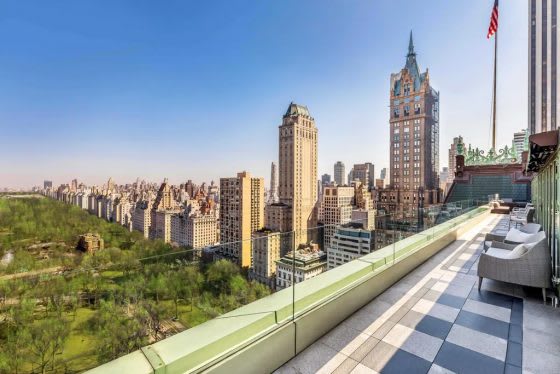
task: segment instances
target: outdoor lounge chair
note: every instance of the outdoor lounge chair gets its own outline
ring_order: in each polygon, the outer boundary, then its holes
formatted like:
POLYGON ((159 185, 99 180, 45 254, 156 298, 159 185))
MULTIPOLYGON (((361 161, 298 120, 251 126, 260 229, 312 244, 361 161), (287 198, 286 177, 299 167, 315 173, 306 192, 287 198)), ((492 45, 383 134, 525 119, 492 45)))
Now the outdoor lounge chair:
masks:
POLYGON ((479 282, 478 289, 480 290, 483 278, 491 279, 526 286, 542 288, 543 299, 546 303, 546 290, 549 286, 551 281, 551 261, 550 250, 547 243, 546 235, 543 231, 536 234, 540 238, 537 242, 520 244, 516 245, 497 242, 493 242, 491 247, 487 251, 482 253, 479 260, 478 269, 479 282))
POLYGON ((516 228, 518 224, 523 224, 532 223, 534 215, 535 209, 534 207, 529 207, 528 209, 510 213, 510 218, 508 227, 511 227, 511 223, 514 222, 516 228))
POLYGON ((485 251, 490 245, 492 241, 501 242, 508 244, 521 244, 527 239, 526 236, 539 232, 541 228, 541 224, 532 223, 528 223, 517 229, 512 229, 505 235, 501 235, 489 233, 485 234, 484 245, 484 249, 485 251))

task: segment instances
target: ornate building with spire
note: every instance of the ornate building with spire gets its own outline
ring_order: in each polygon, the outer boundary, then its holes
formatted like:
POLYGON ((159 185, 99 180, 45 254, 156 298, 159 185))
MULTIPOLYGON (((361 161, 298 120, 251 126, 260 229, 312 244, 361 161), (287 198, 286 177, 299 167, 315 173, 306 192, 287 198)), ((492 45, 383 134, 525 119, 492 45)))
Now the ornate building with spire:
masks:
POLYGON ((418 215, 418 211, 428 205, 438 203, 441 198, 438 173, 439 167, 439 93, 430 84, 430 78, 428 70, 421 72, 417 62, 415 50, 411 31, 405 65, 398 73, 391 74, 390 81, 390 150, 389 187, 379 192, 377 198, 378 208, 383 212, 391 215, 391 219, 406 223, 412 226, 416 225, 421 226, 418 215))

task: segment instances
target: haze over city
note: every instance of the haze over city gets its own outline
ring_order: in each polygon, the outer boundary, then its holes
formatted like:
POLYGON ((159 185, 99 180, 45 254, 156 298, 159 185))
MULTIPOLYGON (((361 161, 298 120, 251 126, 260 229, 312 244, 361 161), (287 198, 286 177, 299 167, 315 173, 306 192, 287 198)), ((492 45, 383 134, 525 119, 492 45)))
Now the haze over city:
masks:
MULTIPOLYGON (((39 184, 46 178, 64 184, 77 177, 88 184, 103 184, 110 175, 119 183, 132 182, 138 177, 159 183, 165 176, 173 183, 217 180, 243 170, 269 179, 271 161, 278 160, 277 135, 282 116, 291 101, 307 106, 319 129, 318 174, 331 173, 334 162, 341 159, 347 166, 366 161, 375 163, 377 172, 388 165, 389 143, 388 107, 389 75, 403 66, 410 29, 413 33, 420 70, 429 67, 432 86, 440 92, 440 165, 447 165, 447 149, 454 135, 462 134, 466 142, 486 148, 490 145, 490 123, 493 45, 485 36, 491 2, 337 1, 324 8, 321 1, 248 2, 168 2, 164 5, 149 2, 90 4, 66 1, 39 8, 36 1, 1 5, 0 112, 0 187, 24 188, 39 184)), ((502 6, 498 82, 498 145, 510 144, 512 133, 526 127, 527 114, 526 2, 518 1, 502 6)))

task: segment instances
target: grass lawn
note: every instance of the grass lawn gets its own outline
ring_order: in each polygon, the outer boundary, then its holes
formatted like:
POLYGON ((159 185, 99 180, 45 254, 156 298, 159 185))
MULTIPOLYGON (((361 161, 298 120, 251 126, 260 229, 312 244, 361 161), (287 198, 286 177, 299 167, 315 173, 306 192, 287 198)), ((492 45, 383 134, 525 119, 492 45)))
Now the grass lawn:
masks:
POLYGON ((76 318, 72 321, 72 315, 68 316, 70 320, 71 327, 71 331, 66 342, 62 355, 59 356, 60 359, 67 362, 69 369, 76 371, 82 371, 97 366, 98 362, 96 354, 95 337, 87 332, 85 325, 90 318, 94 315, 95 311, 88 308, 77 308, 76 318))
POLYGON ((204 312, 199 309, 195 304, 192 309, 190 305, 179 304, 178 308, 179 312, 179 320, 187 329, 193 327, 206 321, 209 319, 204 312))

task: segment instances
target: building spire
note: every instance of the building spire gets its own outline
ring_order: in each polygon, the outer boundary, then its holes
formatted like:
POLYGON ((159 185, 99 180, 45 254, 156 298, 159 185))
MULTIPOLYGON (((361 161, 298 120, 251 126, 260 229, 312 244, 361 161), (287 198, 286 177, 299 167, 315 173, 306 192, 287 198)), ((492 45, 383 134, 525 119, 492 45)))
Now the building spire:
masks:
POLYGON ((409 44, 408 49, 408 53, 407 57, 415 55, 414 48, 413 39, 412 30, 410 31, 409 44))

